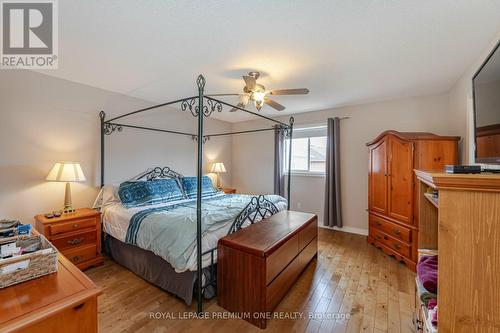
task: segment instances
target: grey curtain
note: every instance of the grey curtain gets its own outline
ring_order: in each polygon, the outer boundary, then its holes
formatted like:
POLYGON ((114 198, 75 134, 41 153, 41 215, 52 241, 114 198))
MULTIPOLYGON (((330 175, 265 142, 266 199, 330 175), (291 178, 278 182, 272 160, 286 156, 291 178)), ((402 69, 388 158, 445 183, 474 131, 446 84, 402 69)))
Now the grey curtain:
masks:
POLYGON ((275 126, 274 147, 274 194, 278 195, 283 196, 285 195, 284 158, 284 136, 283 132, 279 126, 275 126))
POLYGON ((343 227, 341 210, 340 175, 340 119, 336 117, 334 118, 329 118, 327 124, 327 141, 326 162, 325 199, 324 224, 325 226, 334 227, 343 227))

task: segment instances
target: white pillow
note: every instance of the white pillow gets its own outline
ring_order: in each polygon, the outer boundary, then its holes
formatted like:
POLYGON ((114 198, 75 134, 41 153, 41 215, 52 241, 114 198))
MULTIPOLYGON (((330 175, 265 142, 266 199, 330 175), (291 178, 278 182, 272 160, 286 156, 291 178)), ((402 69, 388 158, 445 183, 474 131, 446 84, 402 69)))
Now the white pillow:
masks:
POLYGON ((100 208, 101 210, 109 205, 121 202, 118 193, 119 185, 113 184, 111 185, 104 185, 101 189, 96 198, 93 205, 93 208, 100 208))

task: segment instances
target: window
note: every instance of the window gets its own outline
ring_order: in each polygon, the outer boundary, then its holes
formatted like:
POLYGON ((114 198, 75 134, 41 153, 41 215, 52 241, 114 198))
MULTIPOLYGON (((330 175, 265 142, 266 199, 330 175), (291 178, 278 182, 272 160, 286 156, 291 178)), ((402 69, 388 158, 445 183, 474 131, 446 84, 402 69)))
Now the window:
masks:
MULTIPOLYGON (((291 171, 298 174, 324 174, 326 165, 326 145, 327 139, 325 126, 318 126, 314 127, 308 127, 296 129, 293 133, 292 146, 291 171)), ((288 163, 289 139, 285 139, 285 172, 288 172, 288 163)))

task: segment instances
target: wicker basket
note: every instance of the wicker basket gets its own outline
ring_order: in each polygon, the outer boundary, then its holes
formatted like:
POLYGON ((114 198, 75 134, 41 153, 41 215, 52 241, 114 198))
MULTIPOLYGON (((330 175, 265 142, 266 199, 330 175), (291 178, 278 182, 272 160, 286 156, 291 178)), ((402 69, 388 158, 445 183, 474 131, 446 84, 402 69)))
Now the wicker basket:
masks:
MULTIPOLYGON (((40 234, 35 236, 19 236, 15 238, 17 240, 30 239, 37 239, 40 243, 40 250, 32 253, 0 260, 0 288, 4 288, 16 284, 33 279, 46 275, 57 272, 58 266, 58 250, 40 234), (14 267, 19 267, 17 270, 11 271, 14 267)), ((6 242, 3 239, 1 243, 6 242)))

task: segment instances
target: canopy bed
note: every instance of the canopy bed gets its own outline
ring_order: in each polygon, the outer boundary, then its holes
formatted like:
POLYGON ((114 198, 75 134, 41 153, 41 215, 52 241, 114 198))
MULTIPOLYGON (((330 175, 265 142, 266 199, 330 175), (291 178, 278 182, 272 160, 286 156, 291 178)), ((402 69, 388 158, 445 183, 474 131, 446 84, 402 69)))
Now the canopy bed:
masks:
POLYGON ((177 184, 188 181, 191 188, 191 193, 184 193, 175 201, 168 204, 127 209, 122 206, 105 211, 102 218, 108 220, 107 230, 111 236, 106 248, 114 253, 113 258, 126 262, 126 266, 136 267, 137 274, 184 299, 189 304, 193 295, 193 285, 195 286, 198 312, 202 313, 202 303, 205 292, 216 285, 216 276, 214 266, 218 239, 277 213, 282 210, 290 210, 291 194, 290 187, 291 181, 290 172, 287 176, 287 200, 277 196, 261 196, 228 195, 212 191, 207 195, 205 186, 206 178, 203 174, 203 146, 210 138, 222 136, 269 131, 281 132, 290 142, 287 164, 290 170, 294 118, 290 117, 287 124, 258 113, 247 110, 237 105, 233 105, 205 94, 205 78, 200 74, 196 81, 199 95, 160 104, 130 112, 108 119, 104 111, 100 111, 101 139, 101 187, 105 187, 105 137, 128 128, 139 130, 161 132, 174 135, 190 136, 197 144, 197 177, 185 177, 168 167, 154 167, 132 179, 136 181, 174 180, 177 184), (193 117, 198 118, 197 133, 190 133, 181 131, 120 123, 124 118, 158 108, 171 105, 180 105, 180 111, 190 112, 193 117), (204 118, 208 118, 215 112, 222 112, 223 106, 251 114, 273 123, 273 127, 223 133, 205 133, 204 118), (171 225, 182 225, 179 217, 191 216, 196 222, 196 229, 182 233, 183 237, 192 237, 192 247, 189 238, 185 241, 179 237, 169 240, 170 249, 176 249, 164 255, 168 256, 177 251, 177 255, 164 265, 159 257, 134 245, 148 243, 148 249, 160 246, 145 238, 145 234, 169 234, 171 230, 155 230, 155 218, 168 218, 171 225), (211 215, 211 211, 226 215, 219 218, 231 221, 220 227, 211 229, 206 217, 211 215), (144 262, 160 269, 155 271, 137 272, 144 269, 144 262), (189 280, 188 284, 175 284, 173 280, 189 280), (120 230, 121 222, 119 217, 126 222, 127 227, 120 230), (232 212, 225 212, 221 207, 232 208, 232 212), (142 223, 148 219, 153 222, 142 223), (144 229, 140 235, 138 229, 144 229))

